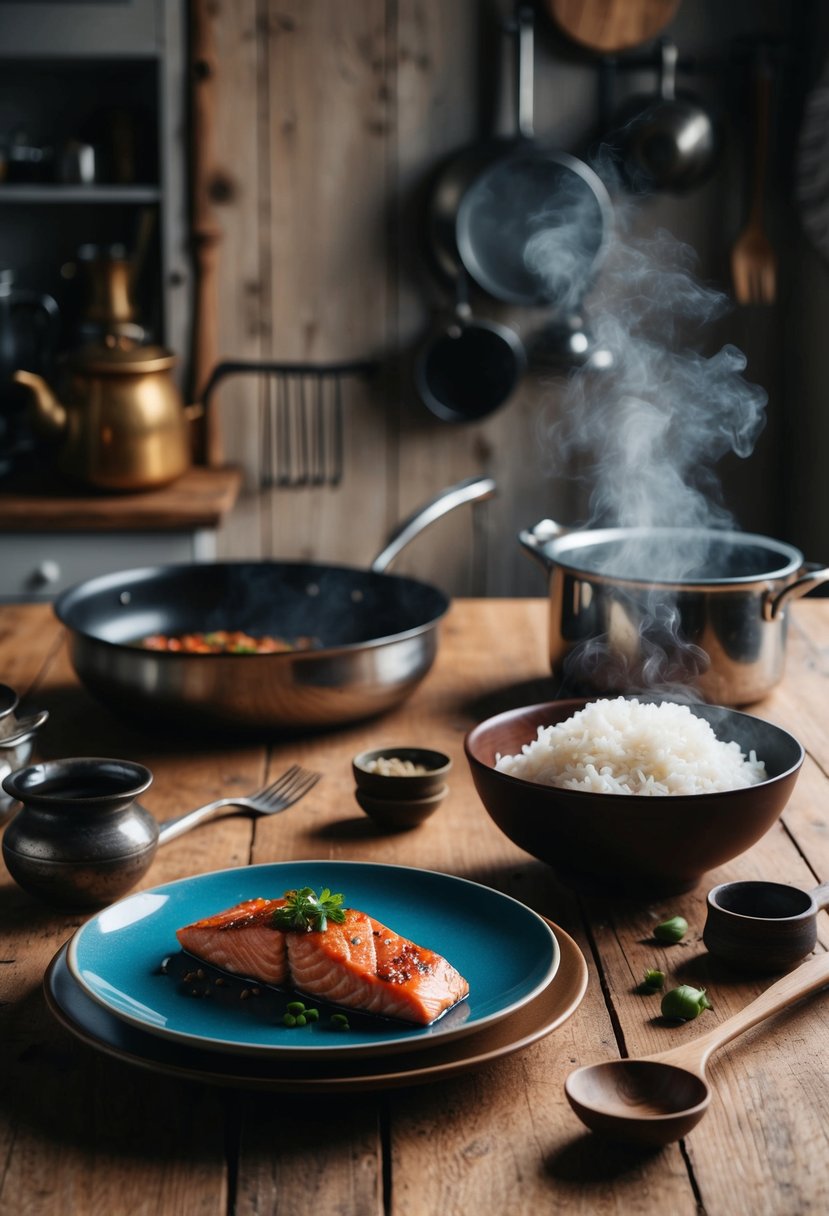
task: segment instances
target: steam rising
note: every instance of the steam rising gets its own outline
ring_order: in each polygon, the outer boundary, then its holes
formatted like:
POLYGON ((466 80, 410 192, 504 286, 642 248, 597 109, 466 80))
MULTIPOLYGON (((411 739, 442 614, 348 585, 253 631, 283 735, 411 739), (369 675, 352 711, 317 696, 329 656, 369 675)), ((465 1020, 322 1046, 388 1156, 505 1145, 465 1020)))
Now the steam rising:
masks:
MULTIPOLYGON (((710 355, 702 351, 707 329, 731 309, 727 295, 701 282, 694 274, 696 254, 665 230, 645 239, 624 233, 625 210, 617 208, 617 226, 587 305, 594 344, 609 365, 597 372, 589 362, 570 376, 560 400, 562 417, 552 426, 546 445, 563 463, 577 454, 584 461, 582 475, 591 483, 590 524, 629 528, 676 527, 706 529, 734 526, 732 515, 723 504, 715 464, 729 452, 748 458, 765 423, 766 390, 743 379, 747 359, 733 344, 710 355)), ((567 279, 576 281, 569 267, 581 243, 573 239, 571 208, 569 224, 536 232, 524 255, 554 288, 558 280, 549 271, 558 261, 567 268, 567 279)), ((679 550, 670 543, 654 556, 653 566, 665 578, 680 579, 705 559, 698 545, 679 550)), ((622 553, 617 573, 624 572, 626 560, 622 553)), ((577 307, 575 300, 567 298, 566 308, 577 307)))
POLYGON ((734 522, 719 500, 719 483, 713 467, 728 451, 748 457, 764 424, 767 393, 743 379, 746 357, 732 344, 709 356, 696 348, 707 327, 729 310, 728 298, 692 277, 692 252, 664 231, 649 241, 615 241, 590 308, 595 341, 612 354, 612 366, 598 374, 586 368, 572 376, 563 395, 564 419, 554 438, 561 454, 587 453, 594 487, 591 499, 592 519, 612 527, 724 527, 734 522))
MULTIPOLYGON (((728 297, 695 277, 695 253, 664 230, 646 239, 624 232, 626 215, 617 213, 619 223, 586 305, 595 348, 603 353, 604 367, 597 360, 571 373, 558 400, 562 411, 545 438, 545 447, 566 465, 576 456, 591 487, 590 526, 640 530, 627 546, 619 539, 604 552, 602 570, 609 575, 637 577, 662 586, 637 594, 635 604, 625 605, 621 592, 613 597, 602 623, 570 654, 568 680, 617 691, 685 687, 708 667, 708 657, 683 626, 677 598, 665 585, 706 568, 713 578, 727 573, 708 568, 722 530, 737 527, 723 501, 715 464, 728 453, 748 458, 765 423, 766 391, 744 380, 746 357, 732 344, 710 354, 704 350, 707 329, 730 310, 728 297), (681 539, 665 529, 683 528, 681 539)), ((537 233, 525 252, 529 263, 554 288, 557 281, 550 268, 560 264, 569 269, 573 249, 580 248, 569 226, 537 233)))

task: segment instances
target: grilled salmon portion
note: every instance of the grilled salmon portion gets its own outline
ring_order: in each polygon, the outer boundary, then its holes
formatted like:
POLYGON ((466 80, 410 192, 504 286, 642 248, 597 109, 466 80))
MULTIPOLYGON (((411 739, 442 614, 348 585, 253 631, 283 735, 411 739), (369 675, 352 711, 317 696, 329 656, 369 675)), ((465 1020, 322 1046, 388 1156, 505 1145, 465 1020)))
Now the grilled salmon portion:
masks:
POLYGON ((292 986, 305 994, 333 1004, 419 1025, 429 1025, 469 993, 469 984, 448 961, 435 952, 415 944, 363 912, 350 908, 340 911, 321 928, 281 928, 274 924, 274 913, 298 893, 289 891, 282 899, 254 898, 177 930, 178 943, 193 956, 235 974, 277 986, 292 986))
POLYGON ((334 1004, 427 1026, 469 993, 468 983, 443 957, 404 938, 363 912, 347 908, 342 924, 329 923, 324 932, 287 933, 288 964, 294 986, 303 992, 334 1004))
POLYGON ((285 932, 273 927, 273 912, 286 903, 284 899, 254 898, 177 930, 176 935, 181 946, 189 953, 200 959, 234 974, 276 985, 288 984, 289 978, 285 932))

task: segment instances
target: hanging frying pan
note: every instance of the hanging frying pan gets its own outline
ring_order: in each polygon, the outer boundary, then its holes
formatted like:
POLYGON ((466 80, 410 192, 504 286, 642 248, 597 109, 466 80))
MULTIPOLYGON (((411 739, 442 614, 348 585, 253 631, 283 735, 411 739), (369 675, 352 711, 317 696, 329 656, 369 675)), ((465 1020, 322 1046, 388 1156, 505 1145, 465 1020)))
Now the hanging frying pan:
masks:
POLYGON ((450 280, 461 268, 491 297, 518 306, 552 306, 557 314, 566 314, 579 306, 606 249, 612 224, 612 203, 603 182, 589 166, 566 152, 543 147, 534 140, 533 98, 534 29, 532 9, 522 4, 516 14, 517 54, 517 130, 514 138, 473 146, 447 164, 438 177, 431 199, 430 228, 437 264, 450 280))

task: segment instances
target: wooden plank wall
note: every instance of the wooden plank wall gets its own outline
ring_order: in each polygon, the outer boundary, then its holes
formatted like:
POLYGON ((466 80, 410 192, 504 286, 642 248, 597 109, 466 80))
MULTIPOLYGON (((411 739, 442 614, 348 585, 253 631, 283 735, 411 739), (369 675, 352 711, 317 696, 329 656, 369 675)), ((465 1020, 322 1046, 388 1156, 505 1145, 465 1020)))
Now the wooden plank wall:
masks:
MULTIPOLYGON (((418 402, 411 385, 411 354, 448 302, 430 270, 420 222, 429 181, 441 159, 510 118, 498 87, 505 46, 498 24, 512 6, 505 0, 212 0, 210 7, 218 56, 216 156, 226 187, 215 213, 221 226, 219 316, 220 353, 226 357, 267 357, 285 361, 381 358, 384 370, 376 382, 348 395, 345 473, 341 486, 258 491, 261 393, 253 384, 230 380, 217 398, 228 459, 246 467, 246 493, 219 538, 223 557, 273 556, 368 565, 394 523, 444 487, 471 474, 488 473, 498 481, 498 498, 473 509, 466 507, 434 526, 402 555, 394 569, 438 583, 451 594, 544 594, 544 576, 520 549, 515 534, 548 514, 572 523, 585 516, 588 503, 572 462, 558 468, 550 429, 560 414, 561 380, 548 374, 528 376, 509 404, 478 424, 457 426, 438 421, 418 402)), ((576 153, 597 133, 596 63, 558 36, 541 5, 537 20, 536 104, 538 133, 576 153)), ((664 224, 701 250, 703 275, 728 287, 728 247, 743 218, 744 145, 738 139, 716 181, 684 199, 661 198, 643 206, 643 224, 664 224)), ((772 391, 770 425, 749 465, 729 471, 744 527, 780 534, 783 527, 768 489, 777 475, 778 363, 767 339, 770 321, 742 314, 723 337, 748 351, 752 376, 772 391)), ((752 6, 738 0, 727 12, 709 1, 684 6, 672 30, 683 53, 712 53, 753 22, 752 6)), ((544 323, 543 311, 512 312, 478 299, 483 314, 510 321, 526 337, 544 323)), ((640 87, 654 86, 645 72, 640 87)))

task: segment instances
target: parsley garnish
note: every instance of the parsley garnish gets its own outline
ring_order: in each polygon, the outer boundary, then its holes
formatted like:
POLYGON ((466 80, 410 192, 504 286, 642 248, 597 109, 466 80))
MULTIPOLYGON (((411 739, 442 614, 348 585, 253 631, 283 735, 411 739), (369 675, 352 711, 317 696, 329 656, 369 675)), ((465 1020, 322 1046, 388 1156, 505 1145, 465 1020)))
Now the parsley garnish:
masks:
POLYGON ((299 890, 286 892, 286 905, 273 912, 274 927, 285 930, 325 931, 329 922, 342 923, 345 919, 345 911, 341 906, 344 898, 342 894, 334 894, 327 888, 322 889, 318 897, 310 886, 299 890))

